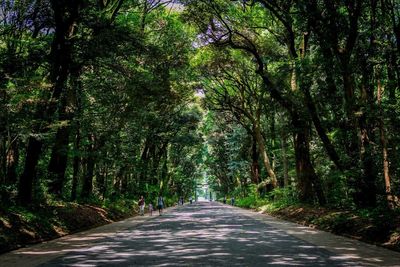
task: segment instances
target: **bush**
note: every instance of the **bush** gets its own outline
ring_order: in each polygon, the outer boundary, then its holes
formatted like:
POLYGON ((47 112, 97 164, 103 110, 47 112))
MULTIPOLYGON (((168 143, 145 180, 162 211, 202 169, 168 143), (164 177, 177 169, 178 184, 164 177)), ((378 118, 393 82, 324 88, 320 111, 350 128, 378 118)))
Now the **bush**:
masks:
POLYGON ((281 188, 277 188, 267 194, 267 198, 271 201, 272 201, 281 206, 284 207, 296 204, 299 202, 298 199, 298 194, 296 190, 293 187, 289 186, 290 187, 281 188))
POLYGON ((240 198, 236 201, 237 206, 245 208, 258 209, 262 207, 263 210, 277 209, 289 206, 298 203, 298 199, 296 191, 292 187, 282 188, 277 188, 270 192, 264 197, 261 197, 257 191, 256 185, 251 185, 249 190, 250 194, 246 197, 240 198))
POLYGON ((133 212, 134 211, 138 211, 137 201, 132 199, 122 197, 112 200, 112 201, 107 199, 104 204, 103 207, 107 209, 111 212, 115 214, 128 214, 133 212))
POLYGON ((246 196, 248 197, 238 199, 236 202, 236 205, 240 207, 247 208, 256 208, 257 199, 253 196, 246 196))

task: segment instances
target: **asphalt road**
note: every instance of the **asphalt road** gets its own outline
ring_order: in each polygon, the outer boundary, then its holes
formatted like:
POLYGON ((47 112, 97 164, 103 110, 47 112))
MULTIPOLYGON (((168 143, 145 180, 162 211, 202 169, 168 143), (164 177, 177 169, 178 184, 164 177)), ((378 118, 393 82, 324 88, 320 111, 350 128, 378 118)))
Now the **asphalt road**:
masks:
POLYGON ((270 217, 213 202, 201 202, 169 210, 162 216, 142 217, 134 221, 129 221, 92 232, 48 243, 36 249, 28 249, 21 253, 15 252, 8 257, 0 257, 0 265, 4 263, 14 267, 20 264, 26 264, 27 256, 32 258, 30 266, 197 266, 354 266, 400 266, 400 254, 375 247, 340 238, 336 240, 333 235, 277 220, 270 217))

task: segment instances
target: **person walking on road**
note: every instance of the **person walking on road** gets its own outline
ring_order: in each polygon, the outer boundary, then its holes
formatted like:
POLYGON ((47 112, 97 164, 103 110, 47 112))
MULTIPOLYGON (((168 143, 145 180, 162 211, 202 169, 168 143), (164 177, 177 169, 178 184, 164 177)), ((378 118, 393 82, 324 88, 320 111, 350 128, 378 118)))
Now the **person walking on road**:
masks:
POLYGON ((193 202, 192 197, 193 196, 190 196, 189 199, 190 204, 192 204, 192 200, 193 202))
POLYGON ((149 211, 150 215, 151 217, 152 215, 153 209, 153 205, 151 202, 148 206, 149 211))
POLYGON ((235 204, 235 199, 233 195, 231 198, 231 205, 234 206, 235 204))
POLYGON ((159 216, 161 216, 163 209, 164 205, 164 201, 162 196, 161 193, 158 197, 157 204, 159 205, 157 205, 159 212, 159 216))
POLYGON ((143 196, 141 196, 138 202, 138 203, 140 210, 140 215, 143 216, 144 216, 144 213, 145 201, 143 196))

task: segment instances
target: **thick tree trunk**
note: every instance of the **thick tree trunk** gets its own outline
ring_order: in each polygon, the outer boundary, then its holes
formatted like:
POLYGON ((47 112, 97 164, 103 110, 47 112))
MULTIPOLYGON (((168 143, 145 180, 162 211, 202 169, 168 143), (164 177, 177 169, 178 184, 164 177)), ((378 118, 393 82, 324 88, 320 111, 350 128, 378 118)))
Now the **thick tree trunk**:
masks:
POLYGON ((358 116, 358 122, 360 137, 360 146, 361 176, 358 185, 359 190, 356 196, 356 204, 360 207, 374 207, 376 203, 377 186, 376 188, 377 172, 375 162, 376 154, 375 156, 372 140, 375 140, 374 135, 374 125, 379 124, 374 111, 376 108, 375 103, 374 92, 375 84, 372 82, 374 77, 374 67, 375 63, 371 63, 371 59, 376 55, 376 42, 375 31, 377 24, 377 0, 371 0, 370 3, 371 8, 369 45, 368 50, 369 58, 363 57, 358 59, 359 64, 363 66, 362 71, 361 88, 361 99, 360 103, 362 107, 360 110, 360 116, 358 116))
POLYGON ((309 133, 308 125, 297 117, 293 115, 292 120, 294 131, 294 145, 296 162, 297 184, 299 191, 299 198, 301 202, 310 203, 314 203, 314 196, 316 196, 320 205, 325 205, 326 201, 321 182, 315 171, 313 166, 311 162, 309 145, 308 136, 309 136, 308 131, 309 133))
MULTIPOLYGON (((293 102, 288 99, 284 98, 279 90, 260 69, 258 72, 260 73, 265 85, 270 89, 271 96, 277 101, 288 111, 291 116, 293 130, 294 144, 296 164, 297 182, 300 193, 300 200, 304 202, 310 202, 314 200, 314 191, 321 206, 322 205, 326 204, 326 200, 319 177, 317 175, 311 162, 309 144, 308 136, 309 134, 309 125, 305 121, 301 119, 293 102)), ((259 61, 259 66, 263 66, 261 62, 259 61)))
POLYGON ((36 173, 36 169, 42 150, 43 143, 34 136, 30 136, 28 140, 28 146, 26 152, 26 156, 25 161, 24 170, 19 179, 18 190, 18 194, 17 198, 19 202, 23 205, 27 205, 32 203, 33 197, 33 185, 36 173))
POLYGON ((57 130, 56 138, 55 143, 52 150, 50 162, 48 168, 49 175, 51 179, 49 185, 48 191, 56 196, 61 197, 64 183, 64 179, 67 166, 68 156, 69 134, 70 126, 63 126, 57 130))
POLYGON ((80 97, 81 84, 79 78, 81 70, 79 66, 74 67, 76 68, 72 68, 70 76, 71 76, 71 87, 66 89, 61 98, 59 109, 59 120, 64 123, 57 131, 54 145, 52 150, 51 157, 48 168, 49 175, 51 179, 48 190, 51 193, 61 197, 67 166, 69 145, 69 137, 71 129, 70 124, 75 114, 71 109, 71 107, 74 102, 78 104, 78 113, 82 109, 79 105, 80 101, 79 97, 80 97))
POLYGON ((360 207, 372 207, 376 205, 376 171, 373 153, 373 147, 371 143, 370 138, 372 135, 372 130, 367 125, 367 118, 360 118, 361 144, 360 154, 361 166, 361 176, 357 182, 357 189, 354 196, 355 198, 355 203, 360 207))
MULTIPOLYGON (((369 140, 371 132, 366 116, 364 113, 356 119, 357 110, 355 108, 354 88, 352 78, 349 71, 345 71, 342 75, 345 92, 345 102, 347 117, 349 121, 348 124, 349 143, 347 152, 349 157, 352 161, 353 170, 348 179, 349 186, 353 192, 352 196, 355 203, 358 207, 367 207, 375 205, 376 201, 375 171, 372 153, 372 145, 369 140)), ((347 62, 342 64, 345 64, 344 69, 348 70, 347 62)))
MULTIPOLYGON (((75 22, 78 17, 81 1, 64 1, 52 0, 51 2, 54 13, 55 25, 55 31, 51 51, 52 67, 50 77, 53 87, 52 95, 49 103, 47 107, 39 107, 37 113, 37 118, 48 122, 52 121, 57 109, 57 104, 62 94, 68 77, 70 65, 72 59, 71 55, 72 43, 71 38, 75 29, 75 22)), ((42 151, 43 141, 33 134, 28 140, 28 144, 26 152, 26 161, 24 170, 19 180, 19 187, 18 198, 22 204, 28 204, 32 199, 32 192, 34 178, 39 158, 42 151), (26 197, 22 195, 27 194, 26 197)), ((35 127, 33 132, 36 134, 45 132, 40 124, 35 127)))

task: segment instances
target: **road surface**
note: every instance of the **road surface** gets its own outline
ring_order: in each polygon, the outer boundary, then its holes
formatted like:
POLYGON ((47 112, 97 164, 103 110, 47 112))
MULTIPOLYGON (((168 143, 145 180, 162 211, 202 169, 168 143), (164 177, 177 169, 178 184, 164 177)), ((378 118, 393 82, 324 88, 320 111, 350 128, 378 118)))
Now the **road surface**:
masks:
POLYGON ((40 266, 44 267, 53 266, 400 266, 400 253, 394 252, 388 250, 280 220, 264 215, 214 202, 200 202, 190 205, 186 205, 167 210, 163 216, 146 216, 133 218, 48 242, 9 253, 0 256, 0 266, 40 266))

